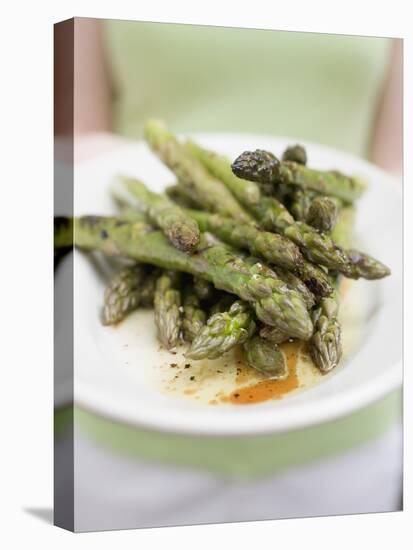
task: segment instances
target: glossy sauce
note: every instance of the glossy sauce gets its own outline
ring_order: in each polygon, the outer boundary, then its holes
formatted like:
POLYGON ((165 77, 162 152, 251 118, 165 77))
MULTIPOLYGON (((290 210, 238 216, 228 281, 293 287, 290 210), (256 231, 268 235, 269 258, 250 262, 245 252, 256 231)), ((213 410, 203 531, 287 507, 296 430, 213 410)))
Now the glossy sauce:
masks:
MULTIPOLYGON (((217 359, 188 362, 184 355, 185 347, 174 352, 173 357, 170 353, 159 351, 165 358, 154 373, 157 385, 165 393, 186 399, 195 400, 200 404, 226 407, 230 406, 254 404, 272 400, 278 400, 312 386, 329 375, 322 375, 311 360, 307 343, 301 341, 281 343, 280 348, 285 355, 289 371, 288 377, 284 380, 271 380, 261 373, 247 365, 242 346, 236 347, 217 359)), ((340 367, 345 369, 345 363, 350 353, 360 345, 365 308, 363 300, 363 290, 349 280, 344 280, 340 289, 342 300, 339 317, 343 328, 342 336, 344 352, 340 367)))
MULTIPOLYGON (((302 347, 302 342, 287 342, 280 345, 280 349, 285 355, 289 372, 288 378, 281 380, 270 380, 266 379, 247 386, 242 386, 229 394, 230 395, 221 397, 221 402, 228 402, 234 404, 243 404, 263 402, 272 399, 280 399, 287 393, 299 387, 299 382, 297 374, 297 365, 298 355, 302 347)), ((242 368, 241 373, 237 373, 237 383, 242 384, 245 380, 245 372, 242 368)))

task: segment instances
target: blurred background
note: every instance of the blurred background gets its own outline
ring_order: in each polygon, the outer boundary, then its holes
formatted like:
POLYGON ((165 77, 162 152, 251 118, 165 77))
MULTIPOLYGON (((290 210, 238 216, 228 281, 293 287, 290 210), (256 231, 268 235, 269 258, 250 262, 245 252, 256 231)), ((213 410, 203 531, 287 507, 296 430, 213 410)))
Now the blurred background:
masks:
MULTIPOLYGON (((75 19, 75 133, 112 132, 133 138, 141 138, 143 121, 149 116, 164 118, 174 131, 213 131, 266 133, 305 139, 325 144, 366 157, 386 169, 400 172, 402 155, 402 40, 382 38, 168 24, 109 20, 75 19)), ((71 89, 67 87, 68 70, 63 61, 68 55, 68 41, 63 37, 56 45, 56 131, 59 135, 71 126, 70 117, 64 115, 71 96, 71 89)))
MULTIPOLYGON (((75 146, 84 159, 116 145, 118 137, 140 140, 144 121, 149 117, 163 118, 174 132, 239 132, 272 134, 317 142, 361 156, 399 177, 402 173, 402 41, 396 39, 107 20, 74 19, 74 122, 71 115, 72 91, 67 61, 71 59, 71 42, 61 34, 55 41, 55 133, 58 138, 75 131, 75 146)), ((187 458, 180 463, 176 449, 198 444, 185 436, 169 437, 112 423, 89 412, 78 410, 75 434, 75 504, 79 530, 119 528, 400 510, 402 505, 401 396, 398 392, 350 419, 291 434, 285 439, 269 435, 265 452, 274 453, 274 469, 263 473, 244 463, 242 477, 230 464, 232 458, 218 439, 209 441, 209 452, 220 457, 213 472, 201 464, 191 465, 187 458), (288 461, 280 467, 276 448, 286 445, 291 456, 300 451, 303 455, 300 466, 288 467, 288 461), (317 459, 306 460, 306 454, 318 447, 317 459), (174 462, 168 461, 168 446, 174 446, 174 462), (330 444, 338 432, 338 445, 330 444), (353 437, 361 430, 364 437, 353 437)), ((62 403, 56 408, 57 456, 70 467, 71 445, 66 404, 62 403)), ((257 444, 252 437, 235 442, 238 456, 244 447, 257 444)), ((71 478, 57 480, 62 495, 71 478)))

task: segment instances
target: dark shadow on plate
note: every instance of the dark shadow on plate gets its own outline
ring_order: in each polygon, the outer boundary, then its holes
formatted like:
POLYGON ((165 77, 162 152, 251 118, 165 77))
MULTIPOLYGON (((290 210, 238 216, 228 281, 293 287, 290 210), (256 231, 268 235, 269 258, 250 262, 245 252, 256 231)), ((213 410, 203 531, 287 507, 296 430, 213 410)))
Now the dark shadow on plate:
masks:
POLYGON ((51 508, 25 508, 24 511, 30 515, 31 515, 51 525, 53 525, 53 509, 51 508))

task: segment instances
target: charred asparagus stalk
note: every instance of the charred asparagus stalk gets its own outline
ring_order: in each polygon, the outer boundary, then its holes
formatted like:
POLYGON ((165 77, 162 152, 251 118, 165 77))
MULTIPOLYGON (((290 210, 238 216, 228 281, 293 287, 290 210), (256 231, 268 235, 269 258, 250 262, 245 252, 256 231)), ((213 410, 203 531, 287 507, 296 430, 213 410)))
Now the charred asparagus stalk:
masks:
POLYGON ((288 286, 290 288, 298 292, 302 297, 307 306, 308 309, 310 309, 314 306, 315 302, 315 297, 313 293, 309 289, 305 282, 293 273, 293 272, 282 269, 281 268, 273 267, 273 270, 278 278, 284 281, 288 286))
POLYGON ((184 208, 197 208, 203 205, 199 205, 190 195, 186 190, 185 186, 175 183, 177 184, 171 185, 166 187, 165 192, 168 197, 176 204, 184 208))
POLYGON ((322 373, 327 373, 337 366, 342 355, 341 332, 341 327, 337 319, 338 313, 338 295, 336 291, 329 297, 323 299, 313 312, 314 333, 309 342, 310 354, 315 364, 322 373))
POLYGON ((197 221, 201 231, 207 231, 213 233, 222 240, 233 246, 243 249, 248 249, 251 254, 264 259, 269 262, 290 270, 295 269, 303 263, 303 258, 297 246, 288 239, 280 235, 260 230, 251 224, 241 224, 230 218, 225 218, 219 215, 196 210, 186 209, 187 214, 197 221))
POLYGON ((301 278, 307 287, 313 294, 316 298, 329 296, 332 291, 332 287, 330 279, 326 271, 320 267, 306 260, 302 265, 297 268, 296 272, 299 278, 301 278))
POLYGON ((336 222, 338 213, 338 205, 336 201, 330 197, 322 196, 314 198, 311 202, 308 211, 306 222, 320 231, 330 233, 336 222))
MULTIPOLYGON (((198 210, 185 209, 186 214, 193 217, 202 231, 209 231, 214 233, 225 242, 241 248, 247 248, 250 252, 286 269, 294 270, 308 287, 311 292, 318 296, 327 296, 331 291, 331 286, 325 272, 314 264, 304 260, 298 249, 291 241, 280 235, 262 231, 251 225, 245 224, 237 224, 234 220, 198 210)), ((128 209, 126 217, 129 221, 140 220, 139 211, 135 217, 133 209, 128 209)))
POLYGON ((369 280, 375 280, 383 278, 390 275, 391 271, 390 268, 385 265, 368 254, 350 248, 347 252, 351 263, 350 270, 346 275, 348 277, 354 279, 363 278, 369 280))
POLYGON ((193 287, 189 286, 185 288, 183 295, 183 313, 182 328, 184 341, 192 342, 193 340, 205 324, 206 320, 206 313, 202 308, 200 304, 200 300, 193 287))
MULTIPOLYGON (((173 220, 177 219, 181 242, 188 232, 183 230, 185 220, 193 220, 197 230, 212 232, 225 242, 240 248, 246 248, 253 254, 279 266, 289 269, 297 269, 303 262, 303 258, 297 246, 288 239, 280 235, 260 230, 251 224, 240 223, 231 218, 198 210, 188 209, 182 209, 176 206, 171 209, 168 205, 169 201, 160 194, 150 192, 142 183, 132 180, 124 180, 125 184, 136 200, 136 206, 147 213, 160 227, 162 222, 168 221, 168 216, 173 220), (165 199, 167 216, 164 215, 164 210, 165 199), (156 209, 157 217, 150 214, 156 209)), ((169 223, 166 227, 166 230, 173 224, 169 223)))
POLYGON ((333 229, 332 228, 331 236, 337 244, 341 247, 346 249, 351 247, 352 242, 354 225, 355 217, 355 208, 351 206, 347 206, 340 209, 338 213, 336 223, 333 229))
POLYGON ((287 147, 282 156, 282 161, 291 161, 304 166, 307 164, 307 155, 306 151, 304 147, 298 144, 287 147))
POLYGON ((345 251, 336 245, 328 235, 319 233, 316 229, 302 222, 297 221, 288 226, 282 233, 289 238, 297 245, 308 260, 316 264, 322 265, 329 269, 335 270, 347 274, 349 266, 349 259, 345 251))
POLYGON ((125 221, 146 223, 150 223, 149 217, 142 212, 124 203, 124 204, 121 208, 119 215, 119 218, 125 221))
POLYGON ((237 300, 232 305, 228 311, 223 312, 219 312, 210 317, 205 325, 195 337, 189 349, 186 354, 186 357, 199 360, 204 358, 213 359, 232 349, 235 345, 240 344, 247 340, 255 330, 255 325, 251 308, 247 303, 237 300))
POLYGON ((192 156, 188 151, 160 121, 150 120, 144 126, 144 137, 153 150, 161 159, 176 175, 181 185, 185 187, 189 195, 194 198, 195 202, 203 204, 207 210, 216 211, 224 215, 229 216, 241 221, 247 221, 251 219, 223 183, 211 176, 197 159, 192 156))
POLYGON ((332 287, 328 276, 325 271, 310 263, 305 261, 296 273, 290 272, 274 266, 270 267, 259 262, 256 257, 248 257, 244 260, 251 265, 256 273, 269 277, 275 277, 282 280, 292 289, 298 292, 302 297, 308 308, 311 308, 320 297, 327 296, 331 293, 332 287))
POLYGON ((301 222, 297 222, 291 225, 284 231, 284 235, 288 237, 299 246, 306 257, 311 261, 343 274, 346 277, 355 279, 362 278, 373 280, 382 278, 390 274, 390 269, 386 266, 374 258, 366 254, 356 250, 345 250, 336 245, 328 235, 319 233, 313 228, 301 222), (343 258, 343 262, 340 266, 331 261, 326 261, 326 256, 324 245, 328 242, 335 250, 335 252, 343 258))
POLYGON ((191 154, 216 178, 222 181, 235 197, 239 200, 241 204, 248 205, 253 205, 258 204, 261 198, 261 194, 259 188, 251 182, 237 177, 232 171, 230 160, 226 157, 204 148, 189 139, 186 143, 186 147, 191 154))
MULTIPOLYGON (((368 254, 350 248, 346 251, 350 261, 348 272, 346 274, 347 277, 355 279, 363 278, 371 280, 379 279, 390 275, 391 271, 388 267, 368 254)), ((337 221, 332 233, 335 241, 347 247, 351 245, 351 237, 353 228, 354 216, 354 209, 351 207, 346 207, 340 210, 337 221)))
POLYGON ((200 300, 210 300, 212 297, 214 292, 214 288, 212 284, 204 279, 197 277, 193 277, 193 288, 195 293, 200 300))
POLYGON ((135 310, 141 305, 145 307, 152 305, 154 294, 154 279, 153 274, 149 274, 147 270, 144 266, 138 264, 131 266, 127 266, 123 268, 114 275, 105 291, 104 298, 104 306, 102 314, 102 324, 108 325, 117 323, 124 319, 129 313, 135 310))
POLYGON ((169 200, 167 196, 150 191, 143 182, 135 179, 123 177, 118 177, 112 187, 112 193, 116 196, 123 196, 128 197, 134 207, 146 214, 152 222, 160 228, 171 243, 177 248, 186 252, 191 252, 199 242, 200 234, 198 226, 195 220, 187 216, 181 208, 169 200))
MULTIPOLYGON (((338 289, 338 278, 334 282, 332 278, 335 289, 331 296, 322 300, 313 311, 314 332, 312 337, 309 342, 309 350, 314 363, 322 373, 326 373, 332 370, 339 362, 342 355, 341 328, 338 319, 339 298, 338 289)), ((353 207, 344 207, 339 211, 337 222, 332 233, 336 242, 346 248, 350 245, 353 228, 354 216, 354 211, 353 207)))
POLYGON ((298 189, 292 189, 288 195, 288 206, 289 210, 294 217, 295 221, 307 221, 311 205, 313 198, 309 192, 298 189))
POLYGON ((277 326, 291 336, 306 340, 312 335, 312 324, 304 301, 298 293, 288 288, 283 281, 272 277, 266 277, 255 272, 253 267, 235 255, 226 246, 206 243, 204 238, 195 254, 187 255, 170 245, 162 233, 141 222, 131 223, 114 218, 94 217, 75 218, 75 243, 78 247, 91 250, 97 249, 109 255, 125 256, 137 261, 192 274, 210 281, 217 288, 236 295, 252 304, 259 319, 270 325, 277 326))
POLYGON ((155 288, 157 279, 159 274, 159 270, 157 268, 152 270, 144 280, 142 284, 140 292, 141 297, 140 306, 145 307, 153 306, 155 293, 155 288))
POLYGON ((218 174, 221 180, 246 209, 252 213, 262 228, 269 232, 275 232, 288 237, 300 248, 302 253, 308 260, 313 261, 331 269, 340 270, 346 270, 348 259, 345 253, 335 245, 327 235, 321 235, 313 228, 305 224, 297 225, 292 216, 283 204, 274 197, 262 196, 257 185, 255 183, 255 193, 251 190, 254 183, 250 182, 249 191, 245 192, 245 180, 238 177, 231 176, 229 161, 224 157, 214 154, 191 142, 187 145, 190 149, 211 173, 218 174), (257 201, 251 200, 251 196, 262 197, 257 201))
POLYGON ((164 273, 157 279, 155 288, 154 303, 155 323, 157 327, 159 339, 166 349, 173 349, 179 342, 181 328, 182 324, 181 307, 181 294, 178 288, 179 276, 176 272, 169 271, 164 273))
POLYGON ((263 150, 252 151, 246 151, 237 158, 232 165, 232 170, 236 176, 252 181, 277 185, 279 182, 298 187, 305 190, 311 190, 324 195, 330 195, 351 203, 360 197, 364 190, 364 184, 358 179, 347 176, 337 171, 323 171, 311 169, 301 164, 289 161, 281 161, 271 153, 263 150))
POLYGON ((218 293, 218 299, 214 302, 209 311, 209 317, 211 317, 217 313, 222 313, 230 309, 231 305, 236 301, 236 296, 233 295, 226 292, 217 291, 218 293))
POLYGON ((288 374, 288 369, 286 360, 283 354, 277 346, 277 345, 265 339, 258 335, 255 335, 244 343, 244 347, 246 354, 247 363, 252 367, 259 371, 265 373, 269 378, 280 380, 287 378, 288 374))
POLYGON ((259 333, 261 337, 275 344, 280 344, 290 339, 288 336, 275 327, 267 326, 269 325, 265 325, 260 328, 259 333))

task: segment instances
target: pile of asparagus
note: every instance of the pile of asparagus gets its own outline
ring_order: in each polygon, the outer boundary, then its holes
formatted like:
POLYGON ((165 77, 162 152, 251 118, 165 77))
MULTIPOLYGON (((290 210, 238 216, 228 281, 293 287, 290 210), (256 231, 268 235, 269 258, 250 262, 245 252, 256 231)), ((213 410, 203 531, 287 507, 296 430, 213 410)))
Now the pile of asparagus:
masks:
POLYGON ((354 203, 363 193, 364 183, 336 171, 321 171, 308 168, 306 151, 300 146, 289 147, 279 159, 267 151, 244 152, 233 162, 191 141, 182 144, 160 121, 152 120, 146 122, 144 136, 149 146, 176 176, 176 183, 167 188, 164 194, 153 193, 142 181, 118 176, 111 190, 120 210, 116 217, 88 216, 58 221, 55 242, 57 250, 67 247, 74 236, 74 244, 81 249, 129 259, 131 263, 114 275, 105 292, 102 320, 104 324, 117 323, 139 307, 153 306, 159 339, 165 348, 172 350, 180 343, 187 342, 186 357, 195 360, 217 358, 238 344, 243 346, 247 363, 270 377, 282 379, 288 376, 286 360, 278 345, 293 338, 306 341, 314 363, 323 374, 336 367, 342 354, 341 329, 338 319, 339 284, 341 277, 377 279, 390 275, 388 267, 366 254, 349 248, 354 216, 354 203))

